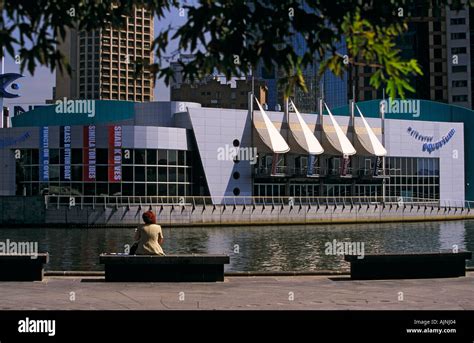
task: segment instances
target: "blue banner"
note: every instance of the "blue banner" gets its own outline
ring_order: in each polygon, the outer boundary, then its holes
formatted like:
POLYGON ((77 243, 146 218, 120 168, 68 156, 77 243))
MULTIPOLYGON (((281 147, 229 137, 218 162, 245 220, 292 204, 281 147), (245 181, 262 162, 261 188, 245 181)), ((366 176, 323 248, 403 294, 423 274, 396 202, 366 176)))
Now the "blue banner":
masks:
POLYGON ((40 167, 39 173, 40 181, 45 182, 49 181, 49 127, 41 127, 40 132, 40 162, 39 169, 40 167))
POLYGON ((64 126, 63 131, 63 136, 64 158, 64 179, 68 181, 71 181, 71 126, 64 126))

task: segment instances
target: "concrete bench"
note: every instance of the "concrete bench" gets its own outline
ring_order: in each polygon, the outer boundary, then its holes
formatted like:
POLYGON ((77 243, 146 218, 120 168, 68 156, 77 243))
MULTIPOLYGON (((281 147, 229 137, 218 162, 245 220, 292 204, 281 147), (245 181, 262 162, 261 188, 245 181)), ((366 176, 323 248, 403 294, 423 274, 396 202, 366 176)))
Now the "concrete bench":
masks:
POLYGON ((345 255, 345 261, 351 262, 351 278, 357 280, 380 279, 398 279, 421 278, 440 278, 465 276, 465 260, 472 258, 472 252, 460 252, 456 253, 450 252, 441 252, 439 253, 396 254, 370 255, 365 255, 363 259, 358 259, 358 255, 345 255))
POLYGON ((149 255, 100 254, 100 263, 105 265, 105 280, 108 282, 215 282, 224 280, 224 264, 230 264, 229 256, 225 255, 201 255, 197 254, 183 255, 169 255, 163 256, 149 255))
POLYGON ((0 281, 42 281, 44 274, 44 264, 48 263, 49 259, 48 252, 35 255, 9 255, 0 254, 0 281))

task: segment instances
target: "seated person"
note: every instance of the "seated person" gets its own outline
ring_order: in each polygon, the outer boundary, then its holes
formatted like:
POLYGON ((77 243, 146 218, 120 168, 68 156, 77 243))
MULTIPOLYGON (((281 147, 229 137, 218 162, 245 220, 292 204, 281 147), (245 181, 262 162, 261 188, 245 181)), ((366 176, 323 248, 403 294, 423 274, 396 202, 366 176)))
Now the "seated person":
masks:
POLYGON ((132 254, 141 255, 165 255, 162 249, 161 245, 164 239, 162 231, 161 226, 156 224, 156 218, 155 214, 151 211, 146 211, 142 217, 145 223, 144 225, 140 225, 135 231, 135 239, 137 246, 136 251, 130 253, 132 254))

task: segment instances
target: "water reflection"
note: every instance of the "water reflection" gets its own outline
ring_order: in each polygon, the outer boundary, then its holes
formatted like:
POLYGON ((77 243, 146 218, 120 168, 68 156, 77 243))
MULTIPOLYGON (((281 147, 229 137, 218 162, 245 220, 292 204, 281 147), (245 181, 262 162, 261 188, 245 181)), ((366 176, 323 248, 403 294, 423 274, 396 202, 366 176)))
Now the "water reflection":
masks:
MULTIPOLYGON (((343 256, 325 255, 325 243, 334 241, 365 242, 365 253, 436 252, 442 249, 451 249, 454 244, 461 250, 474 250, 474 221, 376 224, 307 226, 195 228, 168 228, 163 230, 165 237, 164 250, 168 253, 222 253, 231 255, 231 264, 225 268, 229 271, 269 271, 302 270, 347 270, 349 266, 343 260, 343 256)), ((49 270, 103 270, 102 266, 98 263, 98 255, 103 252, 123 252, 125 244, 132 244, 134 229, 47 229, 30 228, 26 229, 0 229, 0 241, 4 241, 8 238, 13 241, 38 241, 40 250, 50 252, 49 270)))

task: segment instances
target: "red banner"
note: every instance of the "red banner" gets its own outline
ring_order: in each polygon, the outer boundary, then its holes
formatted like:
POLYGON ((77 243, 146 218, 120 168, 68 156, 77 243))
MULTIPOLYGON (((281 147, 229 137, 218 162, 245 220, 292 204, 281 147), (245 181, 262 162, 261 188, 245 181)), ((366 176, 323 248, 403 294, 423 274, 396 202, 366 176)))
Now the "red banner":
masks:
POLYGON ((109 182, 120 182, 122 179, 122 166, 121 168, 122 160, 122 126, 109 126, 108 129, 108 178, 109 182))
POLYGON ((83 181, 96 181, 96 128, 93 124, 89 126, 83 126, 83 162, 84 166, 83 173, 83 181))

